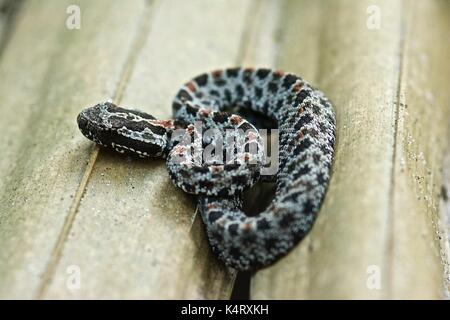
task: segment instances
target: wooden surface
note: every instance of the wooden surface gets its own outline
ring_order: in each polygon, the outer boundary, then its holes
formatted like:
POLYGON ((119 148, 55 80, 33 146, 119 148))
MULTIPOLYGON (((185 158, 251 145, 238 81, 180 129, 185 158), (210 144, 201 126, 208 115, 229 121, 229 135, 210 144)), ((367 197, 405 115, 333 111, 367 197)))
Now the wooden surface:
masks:
POLYGON ((338 136, 332 181, 322 211, 312 232, 292 253, 275 265, 254 274, 251 285, 251 298, 442 298, 444 290, 444 266, 448 258, 442 239, 444 230, 437 214, 442 181, 442 159, 449 135, 450 95, 448 88, 450 77, 449 57, 450 3, 444 0, 415 1, 376 0, 381 13, 381 29, 371 30, 366 25, 369 15, 366 10, 374 1, 240 0, 78 1, 82 13, 81 30, 68 30, 65 25, 67 7, 72 1, 32 0, 24 3, 15 19, 8 43, 0 54, 0 119, 2 155, 0 165, 0 298, 185 298, 202 299, 229 298, 236 273, 224 267, 210 252, 193 200, 171 184, 162 161, 131 160, 96 148, 78 132, 75 119, 81 108, 109 99, 121 105, 137 107, 158 117, 170 117, 170 102, 177 88, 190 77, 206 70, 241 64, 273 67, 296 72, 325 91, 335 104, 338 124, 338 136), (381 289, 367 287, 368 267, 380 270, 381 289), (74 266, 80 270, 81 280, 79 290, 66 285, 74 266))
POLYGON ((328 94, 336 106, 338 135, 332 180, 325 203, 314 229, 304 242, 288 256, 273 267, 256 274, 252 282, 252 298, 442 298, 443 282, 437 223, 437 205, 440 193, 442 157, 448 135, 450 98, 448 88, 450 73, 448 58, 450 52, 448 34, 450 18, 449 2, 442 1, 377 1, 381 14, 381 30, 369 30, 366 26, 366 9, 373 1, 292 1, 286 6, 284 22, 287 29, 277 65, 295 70, 311 79, 328 94), (366 285, 374 266, 380 273, 381 285, 379 289, 366 285), (297 34, 304 24, 315 30, 315 36, 297 34), (317 55, 301 54, 312 49, 317 55))

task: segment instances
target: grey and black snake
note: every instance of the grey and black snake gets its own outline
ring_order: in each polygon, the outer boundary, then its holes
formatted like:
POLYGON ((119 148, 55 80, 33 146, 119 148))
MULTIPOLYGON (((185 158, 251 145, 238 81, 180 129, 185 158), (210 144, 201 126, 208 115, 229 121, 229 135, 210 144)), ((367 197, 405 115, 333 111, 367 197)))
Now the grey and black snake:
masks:
MULTIPOLYGON (((144 112, 118 107, 108 101, 83 110, 78 117, 78 126, 86 137, 101 145, 123 153, 137 155, 141 157, 165 157, 170 177, 175 184, 186 192, 197 195, 198 205, 212 249, 225 264, 239 270, 253 270, 270 265, 289 252, 311 229, 324 198, 330 177, 334 148, 336 124, 332 105, 322 92, 314 88, 296 75, 267 69, 239 68, 230 68, 200 75, 182 86, 173 102, 173 119, 159 120, 144 112), (279 132, 279 155, 278 170, 272 178, 276 181, 276 192, 270 205, 257 216, 247 216, 242 210, 242 193, 260 179, 265 158, 260 136, 253 124, 244 119, 243 114, 251 114, 259 128, 264 125, 262 119, 270 119, 279 132), (227 131, 230 137, 241 144, 244 148, 233 147, 225 160, 221 157, 203 161, 193 151, 200 151, 209 144, 217 147, 219 143, 214 137, 202 138, 201 130, 213 129, 223 132, 227 131), (181 130, 189 139, 176 138, 173 133, 181 130)), ((220 142, 227 149, 227 139, 220 142)))

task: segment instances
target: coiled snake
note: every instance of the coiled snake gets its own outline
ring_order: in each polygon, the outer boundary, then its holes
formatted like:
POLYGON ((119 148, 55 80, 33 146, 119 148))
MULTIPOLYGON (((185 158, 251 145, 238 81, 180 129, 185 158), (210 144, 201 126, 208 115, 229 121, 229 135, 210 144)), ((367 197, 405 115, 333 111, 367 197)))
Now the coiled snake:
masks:
POLYGON ((200 75, 184 85, 177 94, 173 103, 173 120, 158 120, 144 112, 121 108, 107 102, 83 110, 78 117, 78 126, 86 137, 103 146, 111 148, 121 153, 132 154, 142 157, 165 157, 170 177, 174 183, 185 191, 198 196, 198 208, 204 222, 210 244, 213 250, 224 263, 239 270, 257 269, 271 264, 289 252, 305 235, 312 227, 326 192, 331 170, 335 137, 335 118, 332 105, 322 92, 312 87, 298 76, 268 69, 230 68, 200 75), (271 118, 278 129, 279 148, 278 169, 272 178, 276 179, 276 192, 271 204, 260 215, 249 217, 242 210, 242 192, 258 181, 264 167, 265 156, 260 136, 255 127, 236 113, 254 115, 256 122, 264 118, 271 118), (215 136, 202 136, 202 130, 213 129, 222 133, 227 132, 226 139, 221 140, 215 136), (212 159, 202 159, 201 151, 208 149, 208 144, 216 148, 223 144, 223 149, 214 149, 212 159), (177 138, 174 133, 180 130, 185 134, 177 138), (234 141, 232 148, 228 141, 234 141))

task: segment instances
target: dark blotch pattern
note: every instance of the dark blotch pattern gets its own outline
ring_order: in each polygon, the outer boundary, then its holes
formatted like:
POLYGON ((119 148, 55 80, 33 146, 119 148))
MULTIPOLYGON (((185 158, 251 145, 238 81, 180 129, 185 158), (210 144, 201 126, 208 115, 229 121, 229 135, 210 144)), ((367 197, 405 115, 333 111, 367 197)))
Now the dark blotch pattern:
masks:
MULTIPOLYGON (((176 126, 181 128, 200 119, 209 125, 224 129, 237 127, 245 132, 254 127, 237 117, 230 118, 231 114, 250 116, 251 112, 243 112, 248 110, 272 119, 280 128, 279 145, 279 166, 276 177, 276 190, 272 203, 260 215, 249 217, 242 211, 242 191, 251 186, 259 176, 258 165, 243 167, 236 163, 230 163, 212 168, 205 165, 192 167, 177 167, 168 159, 169 178, 176 184, 183 179, 182 190, 198 195, 198 208, 205 224, 209 241, 213 250, 224 263, 239 270, 253 270, 270 265, 289 252, 311 229, 324 197, 330 176, 335 136, 335 118, 331 103, 325 98, 323 94, 295 75, 266 69, 251 69, 232 68, 201 74, 185 84, 178 92, 172 105, 176 126), (215 196, 208 196, 207 191, 216 191, 215 196)), ((109 130, 99 129, 98 118, 102 107, 111 113, 123 111, 127 117, 110 117, 110 125, 117 130, 125 121, 126 127, 137 133, 149 128, 153 137, 164 141, 171 136, 163 122, 150 124, 146 121, 137 121, 133 115, 152 121, 152 115, 120 108, 107 103, 91 112, 86 112, 77 117, 80 130, 92 140, 110 145, 114 143, 121 145, 118 151, 131 152, 125 148, 141 148, 168 157, 174 145, 168 143, 165 150, 162 146, 112 134, 109 130)), ((250 151, 254 146, 248 142, 244 151, 250 151)))
POLYGON ((194 80, 200 88, 201 87, 206 86, 206 85, 208 81, 208 76, 205 72, 205 74, 203 74, 194 78, 194 80))

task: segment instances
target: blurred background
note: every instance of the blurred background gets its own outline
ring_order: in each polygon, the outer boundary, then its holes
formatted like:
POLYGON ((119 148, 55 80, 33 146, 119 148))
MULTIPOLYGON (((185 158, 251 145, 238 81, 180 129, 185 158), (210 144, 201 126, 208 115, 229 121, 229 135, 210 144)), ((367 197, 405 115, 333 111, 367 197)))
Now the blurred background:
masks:
MULTIPOLYGON (((450 89, 450 1, 444 0, 97 0, 0 0, 0 299, 230 299, 443 299, 449 296, 449 163, 443 157, 449 151, 450 89), (98 148, 79 133, 75 118, 82 108, 110 99, 120 106, 138 108, 160 118, 170 117, 172 97, 185 81, 205 71, 239 65, 274 68, 296 73, 325 92, 335 105, 338 133, 332 178, 327 197, 312 232, 290 254, 269 268, 253 273, 239 274, 221 264, 210 251, 194 199, 175 188, 169 180, 163 161, 132 160, 98 148)), ((257 214, 267 203, 273 190, 261 183, 248 193, 245 207, 249 214, 257 214)))

